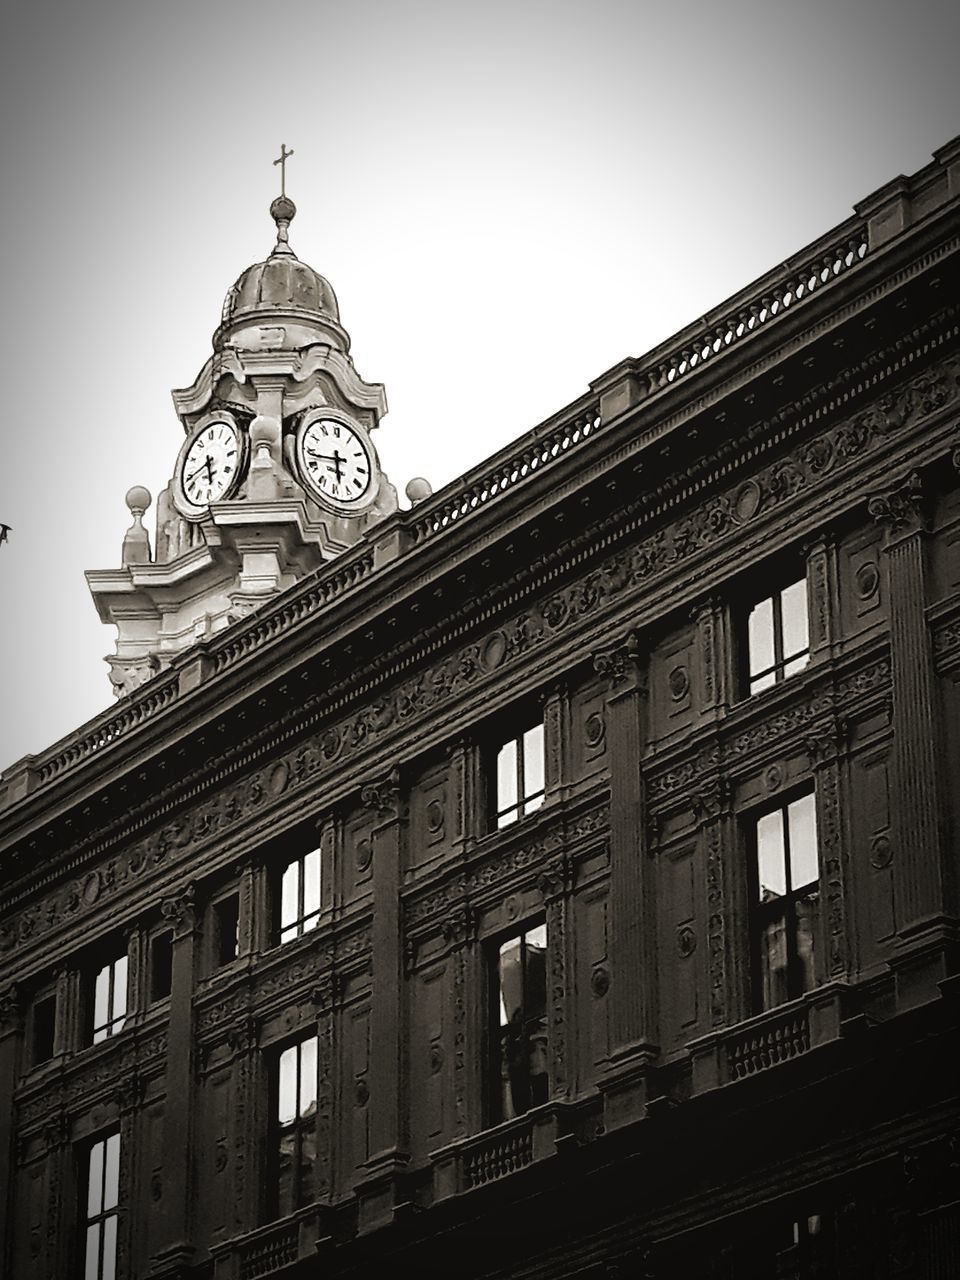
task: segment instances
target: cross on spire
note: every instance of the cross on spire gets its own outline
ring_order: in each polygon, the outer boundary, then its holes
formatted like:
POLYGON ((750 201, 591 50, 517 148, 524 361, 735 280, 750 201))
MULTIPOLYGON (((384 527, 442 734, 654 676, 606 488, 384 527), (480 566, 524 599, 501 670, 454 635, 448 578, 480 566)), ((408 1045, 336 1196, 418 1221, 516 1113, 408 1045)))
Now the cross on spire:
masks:
POLYGON ((281 145, 281 155, 273 161, 274 166, 278 164, 281 166, 281 195, 285 197, 285 165, 288 158, 295 153, 292 149, 288 151, 283 143, 281 145))

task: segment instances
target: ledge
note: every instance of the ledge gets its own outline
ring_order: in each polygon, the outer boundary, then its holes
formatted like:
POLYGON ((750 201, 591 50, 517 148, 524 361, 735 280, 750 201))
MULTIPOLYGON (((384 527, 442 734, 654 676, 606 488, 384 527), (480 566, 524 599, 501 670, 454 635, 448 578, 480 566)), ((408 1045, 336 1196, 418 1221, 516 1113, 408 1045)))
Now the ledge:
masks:
POLYGON ((840 1038, 844 998, 849 986, 843 982, 832 982, 807 993, 803 997, 767 1011, 743 1022, 706 1035, 688 1043, 693 1067, 693 1094, 699 1094, 758 1075, 840 1038))
POLYGON ((273 1222, 214 1246, 210 1250, 214 1265, 213 1272, 214 1280, 249 1280, 273 1274, 299 1261, 316 1257, 317 1248, 326 1236, 327 1206, 314 1204, 291 1216, 273 1222))
POLYGON ((561 1112, 566 1110, 566 1103, 550 1102, 468 1138, 460 1140, 432 1153, 434 1202, 438 1202, 500 1180, 524 1168, 556 1155, 558 1138, 564 1136, 565 1130, 561 1123, 561 1112))

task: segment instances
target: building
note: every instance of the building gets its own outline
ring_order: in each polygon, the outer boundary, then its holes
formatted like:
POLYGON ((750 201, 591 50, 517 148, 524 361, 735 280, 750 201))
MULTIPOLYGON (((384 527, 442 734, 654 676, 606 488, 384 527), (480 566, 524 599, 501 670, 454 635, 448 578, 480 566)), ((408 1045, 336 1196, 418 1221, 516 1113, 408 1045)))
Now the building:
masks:
POLYGON ((152 551, 141 519, 150 495, 133 489, 121 568, 88 575, 98 609, 117 625, 116 708, 2 774, 0 1141, 6 1275, 25 1277, 499 1277, 952 1277, 960 1273, 957 770, 960 753, 960 138, 915 176, 891 181, 828 234, 648 355, 617 364, 573 404, 438 494, 417 485, 400 511, 371 444, 384 394, 356 374, 330 285, 291 254, 287 197, 274 203, 278 245, 230 290, 211 359, 192 387, 173 396, 186 431, 152 551))

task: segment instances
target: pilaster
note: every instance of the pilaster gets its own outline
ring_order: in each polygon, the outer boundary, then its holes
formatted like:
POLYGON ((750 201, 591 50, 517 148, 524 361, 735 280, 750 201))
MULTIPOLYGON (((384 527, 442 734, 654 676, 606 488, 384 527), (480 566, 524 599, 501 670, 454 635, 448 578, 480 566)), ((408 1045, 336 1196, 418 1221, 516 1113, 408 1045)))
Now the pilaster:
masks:
POLYGON ((899 955, 891 963, 897 974, 898 1000, 903 1008, 937 997, 937 982, 950 972, 947 950, 954 941, 953 929, 945 918, 950 908, 940 810, 938 755, 939 728, 935 711, 935 683, 930 639, 925 617, 927 597, 927 503, 920 476, 914 471, 892 488, 869 498, 868 511, 883 526, 885 567, 888 580, 893 716, 894 861, 893 868, 899 955))
POLYGON ((547 929, 548 966, 547 985, 548 1049, 550 1065, 550 1090, 552 1099, 563 1099, 568 1096, 572 1084, 569 1073, 568 1030, 570 1023, 570 984, 567 978, 571 968, 569 914, 571 893, 574 881, 574 869, 568 855, 562 854, 549 863, 538 878, 538 886, 544 901, 547 929))
POLYGON ((263 1176, 263 1142, 257 1138, 267 1132, 267 1118, 264 1113, 263 1096, 260 1086, 260 1058, 256 1023, 248 1013, 230 1029, 229 1038, 233 1054, 232 1092, 234 1161, 234 1232, 241 1234, 253 1228, 260 1221, 260 1193, 263 1176))
POLYGON ((453 1033, 453 1105, 455 1137, 459 1139, 478 1131, 483 1123, 481 1110, 482 1084, 481 1074, 483 1031, 479 1013, 482 1003, 478 996, 484 989, 477 943, 477 919, 469 904, 463 903, 448 912, 441 926, 445 942, 450 947, 452 975, 450 993, 453 1033))
POLYGON ((814 776, 818 848, 820 871, 820 932, 816 941, 817 953, 822 959, 818 965, 818 976, 821 982, 837 981, 856 968, 856 959, 850 953, 855 940, 846 923, 848 861, 844 825, 842 760, 846 729, 845 723, 835 721, 807 735, 805 743, 814 776))
POLYGON ((197 958, 199 925, 192 884, 188 884, 180 894, 162 901, 160 910, 173 927, 172 973, 166 1069, 162 1151, 162 1191, 158 1237, 162 1243, 151 1260, 150 1276, 174 1279, 185 1275, 193 1252, 191 1237, 193 1196, 193 1170, 191 1156, 193 1148, 195 1084, 192 1003, 197 958))
MULTIPOLYGON (((20 994, 16 984, 10 984, 0 995, 0 1221, 6 1224, 13 1224, 12 1205, 13 1188, 15 1111, 13 1097, 17 1079, 23 1024, 23 1013, 20 994)), ((8 1227, 0 1239, 0 1265, 11 1244, 8 1227)))
POLYGON ((405 1040, 405 1000, 400 922, 400 889, 408 806, 401 792, 399 773, 395 768, 387 777, 371 781, 360 789, 363 803, 377 814, 372 831, 373 859, 373 893, 371 1039, 376 1048, 370 1063, 370 1145, 372 1154, 365 1166, 367 1172, 356 1188, 360 1204, 359 1225, 361 1231, 371 1230, 392 1220, 393 1210, 402 1198, 399 1184, 408 1160, 405 1040))
POLYGON ((737 846, 731 787, 723 776, 702 781, 691 801, 697 825, 700 861, 704 870, 705 882, 708 997, 711 1027, 717 1028, 733 1024, 749 1014, 749 977, 742 944, 747 935, 744 921, 739 920, 735 905, 737 898, 729 864, 731 853, 737 846))
POLYGON ((825 532, 818 535, 805 545, 806 563, 806 579, 808 587, 808 614, 810 657, 811 661, 832 657, 834 653, 839 605, 837 579, 837 557, 835 540, 831 534, 825 532))
POLYGON ((640 1116, 645 1105, 647 1067, 656 1058, 657 988, 654 867, 649 857, 645 789, 641 763, 646 734, 648 688, 636 636, 631 632, 620 645, 594 654, 594 670, 607 678, 606 713, 610 766, 610 953, 616 964, 610 988, 611 1038, 610 1065, 607 1078, 601 1085, 605 1099, 605 1124, 614 1128, 640 1116))
POLYGON ((733 673, 730 655, 728 612, 725 602, 717 597, 710 597, 693 611, 693 620, 696 628, 695 703, 699 717, 703 720, 715 719, 729 708, 731 697, 731 684, 733 673))

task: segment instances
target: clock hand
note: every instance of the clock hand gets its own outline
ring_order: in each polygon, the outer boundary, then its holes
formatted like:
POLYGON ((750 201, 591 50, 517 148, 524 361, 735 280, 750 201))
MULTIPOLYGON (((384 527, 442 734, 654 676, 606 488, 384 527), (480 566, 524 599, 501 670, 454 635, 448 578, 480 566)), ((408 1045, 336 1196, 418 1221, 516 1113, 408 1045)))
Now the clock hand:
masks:
POLYGON ((209 454, 205 459, 205 464, 208 475, 210 485, 212 486, 214 482, 214 479, 212 467, 212 460, 209 454))
POLYGON ((185 475, 184 479, 185 483, 191 480, 201 472, 205 469, 205 464, 201 464, 199 467, 188 475, 185 475))
POLYGON ((333 455, 324 455, 308 449, 304 451, 310 456, 319 460, 331 461, 334 465, 333 470, 338 481, 342 479, 342 465, 347 459, 338 453, 340 451, 335 451, 333 455))

